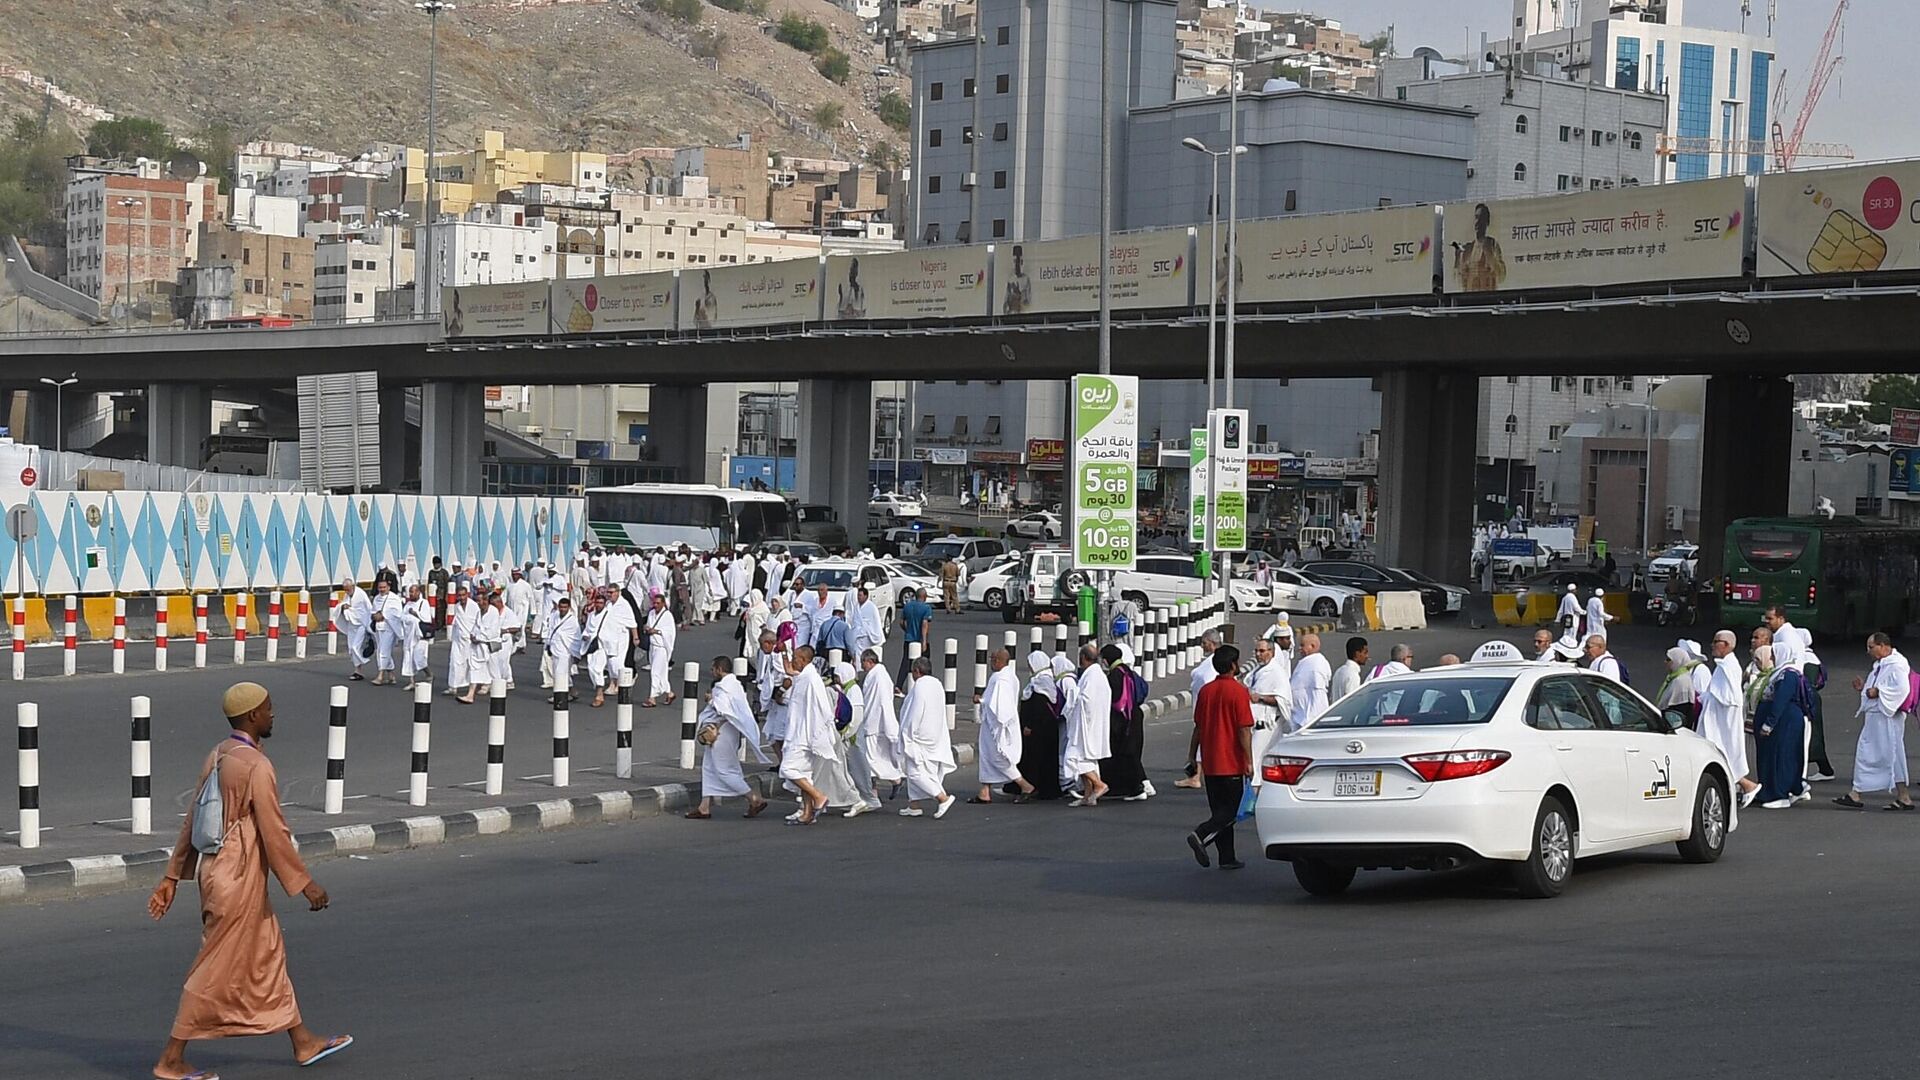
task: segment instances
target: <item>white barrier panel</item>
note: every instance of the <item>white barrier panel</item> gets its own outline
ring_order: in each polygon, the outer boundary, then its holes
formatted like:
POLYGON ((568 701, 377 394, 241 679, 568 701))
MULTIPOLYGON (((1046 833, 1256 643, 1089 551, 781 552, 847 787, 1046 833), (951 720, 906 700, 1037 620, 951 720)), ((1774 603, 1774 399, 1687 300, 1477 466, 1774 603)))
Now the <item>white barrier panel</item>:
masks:
POLYGON ((1376 596, 1377 608, 1382 630, 1412 630, 1425 629, 1427 624, 1421 594, 1415 591, 1381 592, 1376 596))

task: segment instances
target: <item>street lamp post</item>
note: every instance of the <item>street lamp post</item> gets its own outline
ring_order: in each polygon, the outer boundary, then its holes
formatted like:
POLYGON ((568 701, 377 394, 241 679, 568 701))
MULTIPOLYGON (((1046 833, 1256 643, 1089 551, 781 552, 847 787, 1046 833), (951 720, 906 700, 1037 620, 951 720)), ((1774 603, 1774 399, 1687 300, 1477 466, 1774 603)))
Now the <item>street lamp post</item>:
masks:
MULTIPOLYGON (((439 14, 455 10, 455 5, 445 0, 419 0, 414 6, 430 15, 430 36, 428 90, 428 136, 423 213, 423 219, 428 226, 425 239, 427 273, 435 273, 432 258, 434 240, 431 227, 436 217, 435 211, 436 101, 437 22, 439 14)), ((438 287, 429 281, 428 296, 424 299, 426 315, 435 315, 438 310, 438 287)))
MULTIPOLYGON (((397 291, 397 230, 400 224, 410 218, 402 209, 389 209, 380 212, 379 217, 388 233, 389 247, 389 304, 394 304, 394 295, 397 291)), ((380 316, 376 306, 376 319, 380 316)))
POLYGON ((56 404, 56 452, 63 450, 64 436, 64 425, 62 396, 64 388, 78 382, 77 373, 70 373, 70 377, 60 380, 42 377, 38 381, 54 388, 56 404))
POLYGON ((124 243, 125 280, 122 301, 125 306, 122 328, 131 329, 132 300, 131 283, 132 270, 131 250, 132 209, 141 204, 141 200, 130 197, 123 197, 115 201, 125 212, 126 221, 124 243))
MULTIPOLYGON (((1215 378, 1216 374, 1218 271, 1219 162, 1221 157, 1231 154, 1236 157, 1245 153, 1246 147, 1237 144, 1230 150, 1214 151, 1199 139, 1190 137, 1182 140, 1182 145, 1210 157, 1211 177, 1209 192, 1209 229, 1208 340, 1206 381, 1208 414, 1216 407, 1215 378)), ((1217 559, 1211 543, 1212 531, 1211 522, 1202 522, 1202 535, 1207 538, 1206 548, 1210 563, 1217 559)), ((1211 493, 1204 506, 1211 507, 1211 493)))

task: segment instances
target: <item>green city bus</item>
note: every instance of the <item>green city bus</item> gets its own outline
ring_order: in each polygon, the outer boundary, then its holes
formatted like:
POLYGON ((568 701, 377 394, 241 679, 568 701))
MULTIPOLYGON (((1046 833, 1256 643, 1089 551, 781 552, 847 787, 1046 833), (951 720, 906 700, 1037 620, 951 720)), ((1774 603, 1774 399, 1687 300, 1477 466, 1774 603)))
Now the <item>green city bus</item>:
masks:
POLYGON ((1767 606, 1781 604, 1790 622, 1824 636, 1857 637, 1881 629, 1897 634, 1916 619, 1916 586, 1920 584, 1920 529, 1901 528, 1840 516, 1831 520, 1816 518, 1749 518, 1733 521, 1726 534, 1722 589, 1723 623, 1735 627, 1756 625, 1767 606))

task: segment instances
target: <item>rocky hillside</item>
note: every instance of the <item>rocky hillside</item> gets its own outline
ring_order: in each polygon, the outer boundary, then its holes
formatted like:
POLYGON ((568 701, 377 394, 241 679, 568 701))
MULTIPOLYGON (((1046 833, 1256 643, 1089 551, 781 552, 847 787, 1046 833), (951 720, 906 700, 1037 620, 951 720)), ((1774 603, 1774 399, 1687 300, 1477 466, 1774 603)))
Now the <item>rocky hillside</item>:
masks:
MULTIPOLYGON (((581 148, 616 153, 639 147, 724 142, 745 131, 760 146, 797 155, 837 154, 857 158, 879 141, 904 145, 873 113, 881 92, 905 87, 871 74, 878 57, 852 15, 822 0, 770 0, 763 16, 702 6, 697 24, 670 17, 659 0, 465 0, 439 21, 440 145, 468 146, 482 128, 504 130, 510 145, 581 148), (772 39, 770 23, 790 9, 827 26, 834 46, 852 57, 852 76, 843 87, 818 74, 810 57, 772 39), (823 105, 838 106, 839 119, 822 133, 810 124, 823 105)), ((428 19, 407 0, 104 0, 77 19, 70 5, 42 0, 0 0, 0 62, 44 75, 78 98, 120 113, 153 116, 182 134, 224 120, 240 139, 265 138, 352 151, 373 140, 424 144, 428 19)), ((15 114, 40 107, 32 91, 13 84, 0 97, 0 109, 15 114)))

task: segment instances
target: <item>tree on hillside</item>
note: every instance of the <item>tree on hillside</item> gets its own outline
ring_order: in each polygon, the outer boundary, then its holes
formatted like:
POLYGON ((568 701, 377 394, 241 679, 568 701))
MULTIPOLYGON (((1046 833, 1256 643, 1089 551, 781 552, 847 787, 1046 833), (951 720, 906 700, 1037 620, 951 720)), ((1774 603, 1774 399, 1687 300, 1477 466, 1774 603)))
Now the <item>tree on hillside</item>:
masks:
POLYGON ((1872 378, 1864 398, 1871 403, 1867 411, 1868 422, 1879 424, 1890 424, 1892 408, 1920 409, 1920 381, 1913 377, 1901 375, 1879 375, 1872 378))
POLYGON ((223 190, 232 191, 234 179, 234 161, 238 146, 237 139, 231 126, 222 121, 212 121, 202 127, 193 139, 192 149, 205 164, 209 175, 219 180, 223 190))
POLYGON ((92 156, 130 161, 142 157, 158 160, 167 156, 174 148, 174 142, 161 121, 130 116, 95 122, 88 131, 86 139, 86 152, 92 156))
POLYGON ((781 17, 774 32, 776 40, 809 54, 817 54, 828 47, 830 38, 827 29, 821 23, 790 11, 781 17))
POLYGON ((727 11, 750 14, 758 16, 765 16, 768 10, 768 0, 708 0, 715 6, 727 11))
POLYGON ((17 117, 6 140, 0 141, 0 232, 46 242, 57 240, 60 228, 60 215, 67 177, 65 158, 81 149, 74 139, 64 133, 42 129, 36 120, 23 123, 17 117))
POLYGON ((836 48, 829 47, 820 54, 816 62, 816 68, 821 74, 837 84, 844 85, 849 80, 851 73, 850 56, 836 48))
POLYGON ((840 125, 844 112, 843 107, 838 103, 829 101, 821 103, 812 111, 812 117, 815 123, 823 129, 830 129, 840 125))
POLYGON ((877 113, 880 119, 890 127, 900 131, 905 131, 909 128, 911 120, 911 111, 909 105, 897 92, 889 91, 878 100, 877 113))
POLYGON ((1391 29, 1384 29, 1361 43, 1362 47, 1371 50, 1376 57, 1391 57, 1390 50, 1393 36, 1391 29))
POLYGON ((866 150, 865 157, 867 163, 878 168, 889 169, 897 167, 900 161, 899 151, 889 142, 883 139, 875 142, 866 150))

